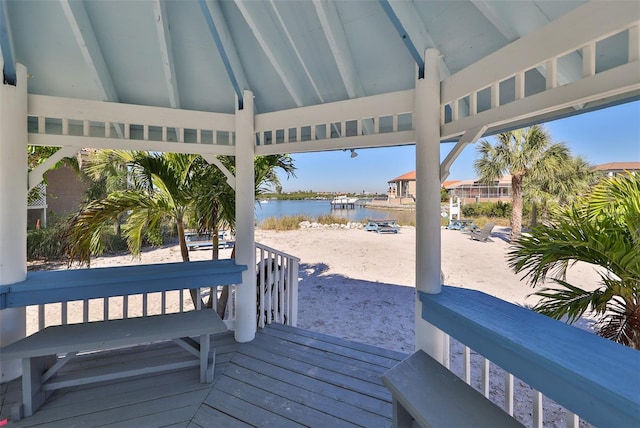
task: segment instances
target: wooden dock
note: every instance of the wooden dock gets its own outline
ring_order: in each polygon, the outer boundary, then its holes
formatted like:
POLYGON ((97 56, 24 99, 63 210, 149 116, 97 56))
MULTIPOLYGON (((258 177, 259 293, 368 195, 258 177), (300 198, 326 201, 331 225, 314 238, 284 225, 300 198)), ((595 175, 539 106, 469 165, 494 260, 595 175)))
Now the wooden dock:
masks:
MULTIPOLYGON (((259 331, 253 342, 236 344, 231 331, 212 338, 212 344, 217 350, 214 384, 201 384, 197 370, 184 370, 92 385, 67 388, 56 392, 35 415, 17 422, 9 421, 8 427, 61 426, 170 427, 253 426, 349 426, 390 427, 392 418, 391 395, 381 382, 381 375, 408 355, 279 324, 272 324, 259 331)), ((107 365, 126 365, 141 361, 163 360, 185 351, 168 343, 162 343, 89 355, 67 364, 64 371, 87 371, 107 365)), ((21 398, 20 381, 0 385, 0 421, 9 417, 11 406, 21 398)))

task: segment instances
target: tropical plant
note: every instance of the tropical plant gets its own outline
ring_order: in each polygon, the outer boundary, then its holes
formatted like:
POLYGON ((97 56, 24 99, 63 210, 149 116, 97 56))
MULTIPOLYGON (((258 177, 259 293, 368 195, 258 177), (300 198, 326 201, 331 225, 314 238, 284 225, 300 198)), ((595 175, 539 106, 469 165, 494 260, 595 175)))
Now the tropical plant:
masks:
POLYGON ((540 208, 541 214, 543 221, 547 219, 550 204, 565 205, 573 202, 580 196, 585 194, 597 181, 600 176, 593 166, 584 159, 579 157, 569 157, 566 161, 559 164, 558 169, 554 175, 537 175, 529 180, 525 179, 525 195, 532 203, 532 225, 537 225, 537 209, 540 208))
POLYGON ((497 135, 497 142, 495 146, 486 140, 480 141, 478 149, 480 156, 474 163, 474 167, 482 183, 491 183, 507 173, 511 175, 512 214, 511 219, 511 242, 516 241, 520 237, 522 228, 523 202, 523 181, 526 176, 533 178, 537 176, 546 176, 553 177, 561 164, 569 158, 569 151, 565 144, 559 143, 551 143, 549 135, 543 127, 536 125, 531 127, 502 133, 497 135))
POLYGON ((572 205, 561 209, 550 224, 534 227, 530 235, 521 237, 508 256, 510 265, 516 273, 524 272, 530 285, 535 286, 549 279, 556 285, 544 288, 533 294, 542 298, 533 309, 556 319, 566 318, 569 323, 573 323, 587 311, 593 312, 597 319, 596 326, 599 335, 640 350, 640 175, 625 174, 617 177, 604 178, 589 194, 572 205), (567 268, 578 262, 586 262, 599 267, 600 286, 591 292, 583 289, 580 284, 572 284, 566 280, 567 268))

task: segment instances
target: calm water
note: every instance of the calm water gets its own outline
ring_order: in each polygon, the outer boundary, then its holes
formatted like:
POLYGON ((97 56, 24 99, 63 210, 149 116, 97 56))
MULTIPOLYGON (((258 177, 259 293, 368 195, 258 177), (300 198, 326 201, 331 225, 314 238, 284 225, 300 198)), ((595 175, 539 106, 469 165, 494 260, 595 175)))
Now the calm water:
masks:
POLYGON ((331 209, 330 200, 270 200, 265 203, 256 203, 255 215, 258 224, 267 218, 274 217, 278 218, 287 216, 302 215, 308 216, 315 220, 318 216, 330 214, 337 217, 347 218, 352 221, 363 221, 369 218, 382 219, 395 219, 402 223, 408 223, 415 220, 415 212, 396 211, 366 208, 357 206, 353 209, 331 209))

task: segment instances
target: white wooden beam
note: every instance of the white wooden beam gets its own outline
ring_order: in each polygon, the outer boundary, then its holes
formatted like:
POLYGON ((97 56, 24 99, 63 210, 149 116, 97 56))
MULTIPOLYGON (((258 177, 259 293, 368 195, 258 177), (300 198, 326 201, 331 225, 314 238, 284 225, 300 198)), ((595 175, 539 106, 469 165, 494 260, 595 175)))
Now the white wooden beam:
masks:
POLYGON ((459 156, 466 147, 468 145, 474 143, 483 135, 488 126, 484 125, 474 129, 466 131, 449 153, 447 155, 440 166, 440 180, 442 184, 447 179, 450 174, 450 168, 453 163, 459 156))
POLYGON ((219 168, 220 170, 225 176, 230 187, 235 191, 236 187, 236 181, 235 177, 222 163, 216 156, 208 153, 200 155, 210 164, 212 164, 219 168))
POLYGON ((97 41, 91 22, 88 16, 83 2, 79 1, 64 0, 60 0, 60 4, 63 12, 72 31, 81 54, 92 76, 98 90, 103 101, 111 101, 116 102, 119 100, 117 92, 107 65, 97 41))
MULTIPOLYGON (((520 30, 515 28, 510 22, 510 18, 505 17, 498 4, 484 0, 472 0, 471 2, 496 28, 506 39, 509 42, 513 42, 526 34, 520 30)), ((581 64, 580 55, 576 52, 565 57, 557 72, 558 85, 562 85, 581 78, 581 64)), ((529 21, 540 22, 547 24, 551 21, 541 10, 532 3, 522 18, 529 21)), ((545 69, 538 67, 542 75, 545 69)), ((566 31, 572 31, 572 28, 566 28, 566 31)))
POLYGON ((535 121, 537 117, 559 110, 594 101, 626 94, 632 94, 640 90, 640 61, 635 61, 562 86, 558 87, 479 113, 475 116, 464 117, 455 122, 447 123, 441 127, 441 135, 443 140, 448 140, 463 134, 468 130, 487 125, 490 129, 496 127, 507 127, 511 124, 526 121, 535 121))
POLYGON ((43 181, 43 175, 52 167, 57 163, 64 158, 75 156, 81 149, 81 147, 71 146, 62 147, 43 162, 28 173, 28 191, 30 191, 43 181))
POLYGON ((364 90, 356 69, 343 26, 339 16, 335 2, 330 2, 326 0, 312 0, 326 39, 328 43, 337 66, 349 98, 355 98, 364 96, 364 90))
POLYGON ((162 64, 165 77, 165 82, 169 100, 170 107, 175 108, 180 108, 180 102, 176 76, 168 18, 167 17, 165 0, 153 0, 153 10, 157 33, 162 64))
POLYGON ((201 9, 224 65, 240 104, 242 105, 243 101, 243 91, 250 89, 234 43, 218 0, 200 0, 201 9))
POLYGON ((265 17, 269 15, 267 10, 257 11, 255 9, 264 8, 267 3, 257 2, 246 2, 239 0, 235 0, 235 3, 263 51, 288 92, 298 107, 307 104, 303 98, 304 91, 300 82, 296 80, 295 73, 289 70, 292 62, 290 55, 285 49, 288 44, 280 35, 277 29, 265 21, 265 17))
POLYGON ((636 25, 640 19, 640 10, 635 2, 604 2, 592 1, 553 21, 547 25, 527 35, 445 79, 442 83, 441 102, 447 104, 475 91, 488 87, 495 83, 542 64, 552 58, 561 56, 597 39, 602 39, 636 25))
POLYGON ((193 144, 188 144, 176 142, 156 141, 148 141, 132 139, 93 137, 74 136, 53 134, 46 134, 28 133, 28 145, 61 147, 67 145, 75 146, 79 150, 83 148, 127 150, 135 150, 197 154, 203 155, 208 154, 216 155, 235 156, 235 146, 231 145, 193 144))

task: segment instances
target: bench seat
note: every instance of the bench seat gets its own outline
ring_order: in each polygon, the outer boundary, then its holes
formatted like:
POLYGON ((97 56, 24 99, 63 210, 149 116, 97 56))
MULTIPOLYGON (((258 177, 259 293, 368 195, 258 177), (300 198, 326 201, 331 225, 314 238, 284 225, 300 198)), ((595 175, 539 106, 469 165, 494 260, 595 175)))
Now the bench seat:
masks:
POLYGON ((21 359, 23 367, 22 385, 23 391, 23 403, 12 410, 12 419, 17 420, 33 414, 53 391, 61 388, 164 371, 200 366, 200 382, 212 382, 215 359, 215 351, 209 350, 210 342, 210 335, 227 331, 226 325, 212 309, 180 313, 168 314, 145 317, 102 321, 80 324, 71 324, 48 327, 32 335, 8 345, 0 350, 0 361, 21 359), (196 358, 166 360, 161 365, 149 366, 143 365, 138 367, 128 366, 118 370, 107 368, 103 371, 82 377, 72 376, 56 376, 57 372, 69 361, 81 353, 101 351, 169 340, 173 341, 186 350, 196 358))
POLYGON ((521 424, 422 350, 417 352, 385 373, 382 378, 384 384, 391 391, 393 399, 393 414, 394 428, 401 428, 417 426, 425 428, 452 427, 523 427, 521 424))

